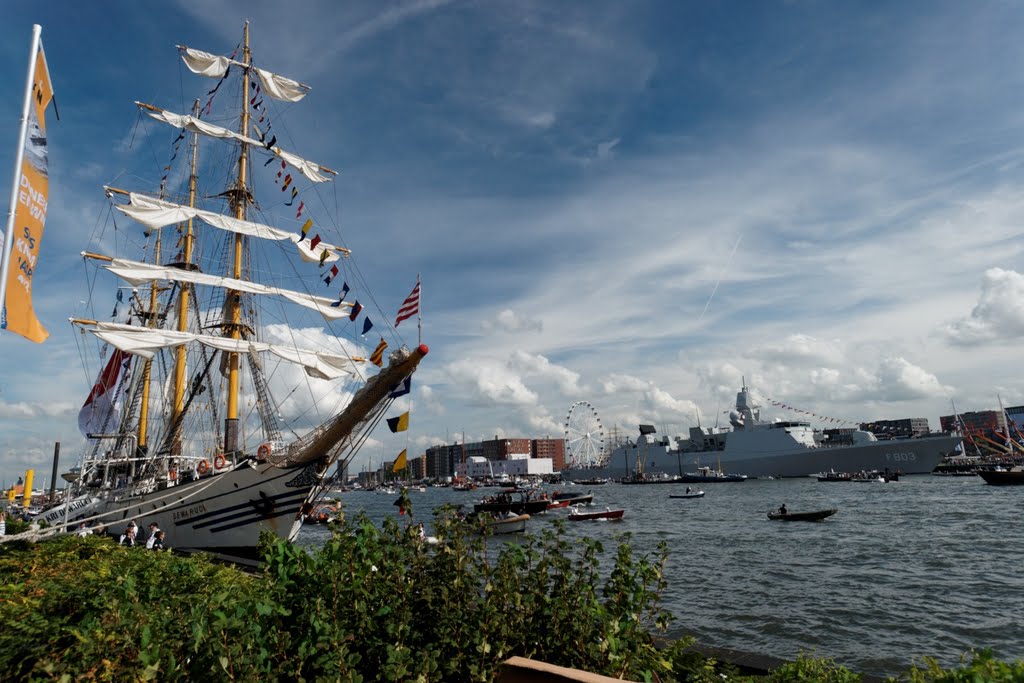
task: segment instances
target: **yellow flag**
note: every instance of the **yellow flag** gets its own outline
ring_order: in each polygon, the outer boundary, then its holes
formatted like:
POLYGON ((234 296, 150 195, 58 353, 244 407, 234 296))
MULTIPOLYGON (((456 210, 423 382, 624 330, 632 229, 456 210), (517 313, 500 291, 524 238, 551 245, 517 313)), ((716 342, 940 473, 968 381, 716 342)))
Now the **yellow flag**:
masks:
POLYGON ((383 360, 383 352, 389 346, 383 338, 382 338, 380 342, 372 354, 371 353, 370 361, 378 366, 382 366, 383 360))
POLYGON ((394 474, 398 472, 406 467, 407 457, 407 449, 403 449, 396 460, 394 464, 392 470, 394 474))
POLYGON ((46 216, 48 191, 47 146, 45 127, 45 111, 53 95, 44 53, 41 44, 37 53, 31 97, 32 105, 29 109, 28 133, 24 142, 24 151, 14 219, 13 242, 7 280, 4 327, 38 343, 45 341, 49 334, 36 317, 32 305, 31 295, 33 275, 37 266, 40 245, 46 216))
POLYGON ((408 411, 397 417, 387 419, 387 423, 392 433, 402 432, 408 429, 409 412, 408 411))

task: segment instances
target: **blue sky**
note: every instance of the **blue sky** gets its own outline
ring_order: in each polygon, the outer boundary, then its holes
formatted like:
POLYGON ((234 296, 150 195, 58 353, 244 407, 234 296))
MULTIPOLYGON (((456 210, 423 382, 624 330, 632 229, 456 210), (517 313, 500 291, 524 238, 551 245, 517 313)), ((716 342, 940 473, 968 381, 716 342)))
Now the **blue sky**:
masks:
MULTIPOLYGON (((1024 281, 1019 270, 1024 122, 1020 32, 1024 9, 1011 3, 632 2, 222 2, 6 3, 0 13, 0 112, 10 136, 0 147, 3 188, 10 181, 31 24, 40 23, 62 121, 49 118, 51 197, 41 258, 34 281, 36 309, 53 336, 40 347, 8 334, 0 335, 0 479, 9 481, 30 466, 47 473, 55 440, 69 461, 82 447, 74 419, 97 369, 84 370, 68 316, 77 313, 87 284, 78 254, 109 212, 100 187, 116 179, 127 187, 153 167, 173 136, 153 125, 137 126, 136 98, 181 112, 213 83, 184 71, 173 47, 181 43, 216 54, 230 54, 248 18, 259 64, 312 85, 310 97, 286 113, 288 148, 342 172, 326 196, 340 207, 338 229, 385 316, 392 314, 422 272, 425 341, 432 350, 416 378, 409 443, 412 452, 455 437, 559 436, 570 404, 587 399, 607 424, 633 434, 639 421, 673 432, 716 419, 733 399, 743 376, 766 397, 847 421, 926 416, 934 429, 950 409, 979 410, 1024 403, 1016 342, 1024 328, 1024 281)), ((389 459, 406 444, 380 432, 361 458, 389 459)))

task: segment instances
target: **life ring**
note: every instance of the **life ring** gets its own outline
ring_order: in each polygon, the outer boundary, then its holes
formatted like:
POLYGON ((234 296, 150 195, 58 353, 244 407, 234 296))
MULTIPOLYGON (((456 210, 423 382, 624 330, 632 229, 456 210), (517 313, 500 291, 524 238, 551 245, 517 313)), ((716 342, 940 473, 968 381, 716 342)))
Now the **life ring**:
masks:
POLYGON ((257 454, 259 460, 264 461, 268 459, 271 453, 271 447, 269 443, 263 443, 258 447, 257 454))
POLYGON ((197 470, 200 475, 204 475, 208 473, 210 468, 207 460, 204 459, 199 462, 197 470))
POLYGON ((226 460, 223 454, 219 453, 215 455, 213 462, 214 468, 217 470, 223 469, 226 465, 226 460))

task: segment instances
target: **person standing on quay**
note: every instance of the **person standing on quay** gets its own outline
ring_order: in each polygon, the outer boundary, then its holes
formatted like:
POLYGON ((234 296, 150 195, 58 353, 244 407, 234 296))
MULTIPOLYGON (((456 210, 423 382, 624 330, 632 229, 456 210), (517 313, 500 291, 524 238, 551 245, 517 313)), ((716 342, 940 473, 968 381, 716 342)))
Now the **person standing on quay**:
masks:
POLYGON ((157 540, 157 534, 161 532, 156 522, 151 522, 149 525, 149 535, 147 539, 146 546, 147 549, 154 549, 154 545, 157 540))
POLYGON ((137 524, 132 520, 127 527, 119 542, 121 545, 134 546, 137 530, 137 524))

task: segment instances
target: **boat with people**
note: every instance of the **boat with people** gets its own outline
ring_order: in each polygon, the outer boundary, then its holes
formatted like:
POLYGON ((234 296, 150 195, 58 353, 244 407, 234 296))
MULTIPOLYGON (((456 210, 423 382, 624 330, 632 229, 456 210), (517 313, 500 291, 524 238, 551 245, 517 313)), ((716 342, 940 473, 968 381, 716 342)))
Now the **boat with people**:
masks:
POLYGON ((474 512, 481 512, 527 514, 538 514, 546 510, 551 500, 545 493, 532 489, 506 489, 498 493, 485 497, 474 505, 474 512))
POLYGON ((692 489, 688 486, 685 492, 677 494, 670 494, 669 498, 685 499, 692 498, 700 498, 705 496, 705 492, 700 489, 692 489))
MULTIPOLYGON (((180 45, 178 53, 189 73, 215 81, 198 87, 191 112, 177 113, 153 104, 135 102, 142 119, 159 128, 140 137, 157 141, 155 177, 139 188, 103 187, 111 215, 131 219, 94 237, 96 251, 84 251, 91 293, 111 295, 92 302, 92 316, 71 319, 87 338, 94 339, 100 360, 97 379, 79 415, 79 426, 88 442, 67 499, 76 517, 113 531, 127 520, 157 523, 166 533, 167 545, 183 551, 205 551, 228 560, 253 561, 262 532, 292 540, 331 483, 328 473, 349 463, 397 397, 407 393, 411 376, 428 351, 424 344, 406 346, 396 328, 405 315, 419 313, 419 280, 392 325, 390 313, 368 309, 373 298, 322 201, 314 203, 320 185, 330 182, 337 172, 280 147, 277 141, 290 139, 284 120, 270 114, 302 100, 310 86, 267 70, 251 49, 247 21, 235 52, 223 57, 180 45), (372 327, 381 342, 364 340, 372 327), (114 254, 99 253, 99 244, 114 249, 114 254), (213 122, 237 122, 231 130, 213 122), (298 426, 304 435, 286 438, 298 426)), ((408 413, 391 419, 406 428, 408 413)))
POLYGON ((1024 466, 1018 465, 1010 467, 995 466, 990 468, 980 468, 976 470, 976 474, 982 478, 986 484, 998 486, 1024 485, 1024 466))
POLYGON ((569 521, 613 520, 618 520, 623 518, 625 509, 615 509, 607 508, 602 511, 584 511, 578 507, 573 507, 568 516, 569 521))
POLYGON ((303 522, 307 524, 328 524, 336 521, 340 518, 341 510, 338 505, 330 503, 322 503, 312 507, 303 517, 303 522))
POLYGON ((555 490, 551 495, 552 503, 564 503, 567 505, 573 505, 578 504, 589 505, 593 499, 593 495, 590 490, 585 494, 576 493, 568 491, 561 491, 555 490))
POLYGON ((836 508, 799 512, 788 511, 784 507, 779 510, 771 511, 767 513, 768 519, 778 521, 820 521, 832 516, 839 510, 836 508))
POLYGON ((885 483, 899 481, 900 475, 900 470, 892 471, 887 469, 883 471, 873 470, 864 470, 856 472, 838 472, 831 470, 814 475, 819 482, 848 482, 871 483, 885 483))
POLYGON ((709 466, 702 466, 697 468, 697 472, 685 472, 679 480, 686 483, 715 483, 744 482, 748 478, 746 474, 727 473, 720 469, 712 468, 709 466))

